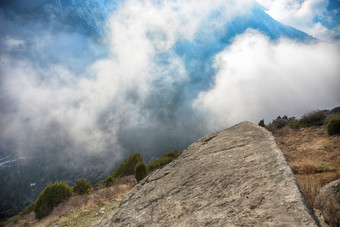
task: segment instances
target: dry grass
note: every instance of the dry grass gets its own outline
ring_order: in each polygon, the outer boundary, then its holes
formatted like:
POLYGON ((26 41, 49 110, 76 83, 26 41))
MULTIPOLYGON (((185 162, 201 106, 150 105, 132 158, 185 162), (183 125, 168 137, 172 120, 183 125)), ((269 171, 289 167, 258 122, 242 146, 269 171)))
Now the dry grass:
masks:
POLYGON ((331 137, 327 135, 325 126, 315 127, 316 126, 308 128, 293 129, 286 127, 274 133, 274 135, 280 148, 283 152, 289 164, 295 173, 304 174, 327 172, 333 172, 340 171, 340 136, 335 136, 331 137))
POLYGON ((121 200, 129 190, 130 191, 135 184, 134 176, 128 176, 121 179, 114 185, 110 187, 102 187, 88 195, 77 195, 72 197, 67 201, 62 203, 55 207, 50 215, 41 220, 36 220, 33 212, 24 216, 16 216, 12 218, 7 222, 6 226, 24 226, 28 226, 41 227, 50 226, 55 223, 60 223, 60 226, 90 226, 111 213, 118 207, 121 200), (97 214, 102 208, 105 214, 97 214))
MULTIPOLYGON (((288 126, 274 132, 274 135, 280 148, 283 152, 286 158, 288 163, 296 176, 297 181, 306 199, 311 206, 315 209, 315 198, 322 187, 328 183, 340 178, 340 136, 329 136, 326 131, 326 126, 315 126, 307 128, 293 129, 288 126)), ((339 218, 334 217, 334 220, 327 220, 332 223, 332 226, 340 226, 339 218)), ((330 206, 327 211, 322 211, 330 213, 330 218, 335 211, 330 206)))
POLYGON ((331 182, 340 178, 340 174, 336 172, 324 172, 326 173, 308 174, 297 174, 296 177, 297 180, 304 195, 304 196, 308 202, 313 208, 314 206, 314 201, 316 196, 322 187, 331 182))
POLYGON ((335 202, 331 202, 328 208, 324 210, 323 209, 324 215, 325 216, 326 216, 330 226, 340 226, 340 216, 338 210, 338 208, 336 206, 335 201, 337 201, 336 196, 335 198, 334 194, 332 200, 335 202))

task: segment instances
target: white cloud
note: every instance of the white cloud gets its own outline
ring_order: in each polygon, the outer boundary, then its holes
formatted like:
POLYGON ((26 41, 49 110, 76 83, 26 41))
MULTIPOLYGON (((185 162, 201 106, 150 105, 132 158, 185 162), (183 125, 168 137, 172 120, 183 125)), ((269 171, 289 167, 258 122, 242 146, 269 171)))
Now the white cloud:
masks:
POLYGON ((320 22, 315 22, 314 19, 316 17, 328 20, 330 20, 330 12, 327 11, 329 0, 305 0, 301 1, 293 0, 287 0, 283 1, 277 0, 255 0, 267 9, 267 13, 275 19, 284 24, 289 25, 305 32, 319 39, 329 41, 340 34, 339 32, 334 34, 334 30, 331 30, 322 25, 320 22))
POLYGON ((21 39, 17 39, 12 37, 6 37, 4 41, 3 42, 5 46, 5 47, 7 50, 11 50, 19 48, 23 48, 25 45, 25 41, 21 39))
POLYGON ((209 120, 211 130, 216 130, 235 123, 246 120, 258 121, 263 118, 270 122, 273 117, 284 114, 298 116, 311 108, 331 108, 340 104, 340 93, 338 88, 340 84, 340 67, 338 63, 340 56, 340 47, 334 44, 324 43, 303 44, 283 39, 273 45, 266 37, 254 31, 248 31, 236 39, 232 45, 217 55, 215 61, 215 66, 217 70, 214 87, 208 91, 202 92, 193 105, 199 111, 204 112, 209 120))

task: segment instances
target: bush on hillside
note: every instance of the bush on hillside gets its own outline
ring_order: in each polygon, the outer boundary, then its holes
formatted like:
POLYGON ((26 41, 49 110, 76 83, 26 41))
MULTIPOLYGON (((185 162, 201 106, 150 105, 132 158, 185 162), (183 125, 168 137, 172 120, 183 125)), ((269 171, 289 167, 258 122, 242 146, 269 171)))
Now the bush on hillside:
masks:
POLYGON ((104 184, 105 186, 105 180, 98 182, 93 185, 93 188, 94 190, 99 188, 100 186, 104 184))
POLYGON ((264 119, 263 119, 259 121, 258 125, 262 127, 265 127, 264 119))
POLYGON ((135 167, 134 173, 135 171, 135 177, 137 181, 138 182, 139 182, 146 177, 147 173, 147 167, 145 163, 146 162, 138 162, 135 167))
POLYGON ((171 150, 169 151, 164 153, 161 157, 169 157, 173 159, 175 159, 180 156, 181 153, 179 151, 175 150, 171 150))
POLYGON ((50 214, 53 209, 53 207, 57 206, 58 204, 66 200, 70 197, 72 196, 72 190, 70 186, 63 181, 57 181, 53 184, 50 182, 40 194, 36 202, 34 209, 35 215, 37 219, 41 219, 49 214, 50 214))
POLYGON ((175 150, 171 150, 163 154, 161 157, 154 160, 148 165, 148 171, 151 171, 158 168, 166 165, 176 159, 181 154, 180 152, 175 150))
POLYGON ((304 126, 299 122, 301 121, 296 121, 292 123, 291 122, 291 126, 290 124, 291 128, 296 129, 302 128, 304 126))
POLYGON ((284 127, 289 124, 288 120, 286 120, 281 118, 279 119, 278 119, 272 122, 274 123, 272 123, 273 125, 276 129, 280 129, 284 127))
POLYGON ((340 118, 335 118, 337 119, 332 119, 328 122, 327 127, 327 133, 330 135, 340 134, 340 118))
POLYGON ((74 192, 75 193, 79 195, 83 195, 87 193, 88 194, 90 193, 91 185, 92 185, 90 181, 87 181, 83 178, 76 180, 73 190, 74 192))
POLYGON ((166 165, 175 159, 168 157, 161 157, 159 158, 158 158, 152 161, 148 166, 148 171, 153 171, 153 170, 166 165))
POLYGON ((104 182, 104 185, 107 187, 112 186, 115 182, 116 181, 115 178, 114 179, 111 175, 109 176, 108 177, 104 182))
POLYGON ((318 126, 323 125, 327 115, 325 112, 325 111, 316 110, 306 114, 304 116, 303 115, 299 121, 303 127, 318 126))
POLYGON ((140 153, 136 153, 131 155, 126 159, 125 159, 123 163, 121 163, 115 171, 111 174, 113 178, 119 178, 130 175, 133 175, 135 167, 138 162, 144 162, 144 160, 141 154, 140 153))
POLYGON ((274 120, 266 126, 267 130, 274 132, 279 129, 284 128, 286 126, 291 124, 297 120, 293 117, 288 118, 286 115, 282 118, 279 116, 274 120))

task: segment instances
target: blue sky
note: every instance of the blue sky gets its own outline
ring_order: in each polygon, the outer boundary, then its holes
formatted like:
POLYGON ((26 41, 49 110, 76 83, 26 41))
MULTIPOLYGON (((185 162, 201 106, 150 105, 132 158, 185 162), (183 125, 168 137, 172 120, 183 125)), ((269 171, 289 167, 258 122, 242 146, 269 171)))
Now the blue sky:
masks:
POLYGON ((0 135, 0 151, 25 156, 58 148, 62 154, 84 156, 110 153, 111 163, 119 162, 127 153, 139 152, 150 158, 170 149, 182 149, 204 134, 231 126, 247 119, 256 123, 263 118, 268 122, 280 115, 299 116, 314 109, 332 108, 340 105, 340 82, 339 1, 313 0, 300 1, 250 0, 211 1, 203 0, 171 1, 143 0, 99 1, 37 0, 33 1, 15 0, 1 0, 0 5, 0 117, 2 128, 0 135))

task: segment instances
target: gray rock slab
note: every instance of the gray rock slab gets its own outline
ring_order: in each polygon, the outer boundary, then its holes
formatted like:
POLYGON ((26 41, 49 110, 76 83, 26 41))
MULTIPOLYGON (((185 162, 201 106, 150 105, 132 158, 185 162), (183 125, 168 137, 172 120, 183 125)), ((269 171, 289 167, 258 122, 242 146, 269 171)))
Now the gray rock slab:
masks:
POLYGON ((315 207, 320 210, 327 223, 331 226, 340 226, 340 179, 333 181, 324 186, 319 192, 315 199, 315 207))
POLYGON ((243 122, 228 129, 205 136, 185 149, 180 157, 162 169, 154 172, 144 179, 129 192, 122 201, 118 210, 99 222, 94 226, 319 226, 318 221, 306 203, 298 187, 296 180, 281 151, 278 147, 272 134, 265 129, 249 122, 243 122))

